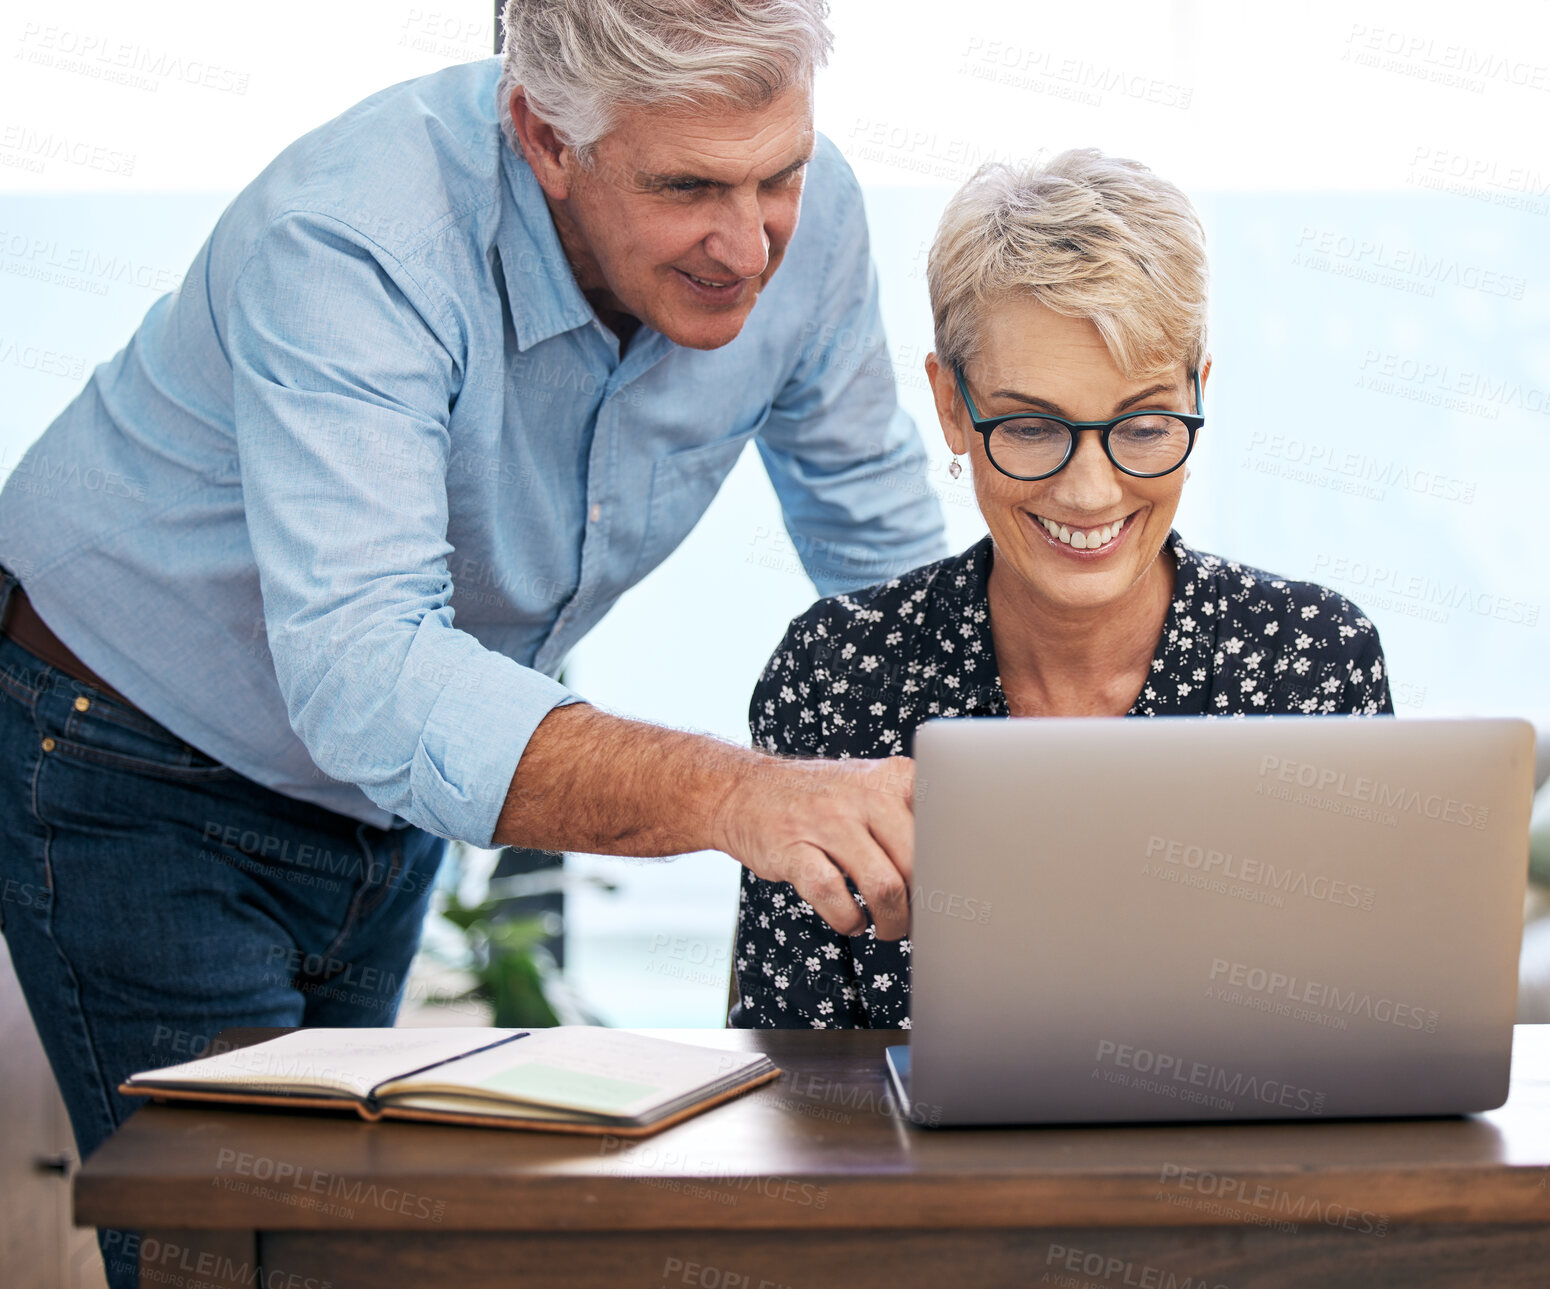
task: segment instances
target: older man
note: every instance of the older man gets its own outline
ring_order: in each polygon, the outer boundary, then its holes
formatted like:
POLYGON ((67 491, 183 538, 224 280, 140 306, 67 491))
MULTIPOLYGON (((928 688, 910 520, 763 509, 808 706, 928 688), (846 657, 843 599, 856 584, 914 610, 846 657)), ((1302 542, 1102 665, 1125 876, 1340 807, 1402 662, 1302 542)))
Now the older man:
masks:
POLYGON ((811 77, 829 48, 822 1, 511 0, 503 60, 458 67, 383 90, 290 146, 228 207, 187 274, 34 446, 0 498, 0 877, 5 880, 4 931, 85 1153, 128 1111, 114 1089, 126 1072, 183 1058, 228 1024, 390 1024, 444 838, 634 855, 722 848, 763 877, 788 880, 841 932, 866 926, 845 878, 861 892, 880 936, 905 932, 909 865, 908 762, 792 762, 596 711, 554 680, 570 647, 688 534, 748 441, 757 443, 808 571, 822 592, 864 584, 942 554, 940 514, 930 496, 883 485, 921 468, 918 432, 896 406, 859 192, 840 156, 812 130, 811 77), (26 488, 42 461, 66 461, 137 486, 49 495, 26 488))

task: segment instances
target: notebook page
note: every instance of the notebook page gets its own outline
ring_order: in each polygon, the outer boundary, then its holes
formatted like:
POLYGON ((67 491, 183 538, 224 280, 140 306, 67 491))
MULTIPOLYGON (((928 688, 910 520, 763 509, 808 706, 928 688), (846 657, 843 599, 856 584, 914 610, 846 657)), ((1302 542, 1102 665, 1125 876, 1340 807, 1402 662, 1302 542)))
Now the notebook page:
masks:
POLYGON ((379 1096, 396 1098, 416 1092, 461 1092, 511 1099, 594 1114, 630 1118, 729 1082, 736 1071, 764 1063, 763 1055, 696 1046, 607 1028, 575 1026, 532 1031, 523 1041, 474 1055, 378 1089, 379 1096))
POLYGON ((525 1032, 518 1030, 483 1028, 378 1029, 320 1028, 299 1030, 259 1044, 181 1064, 138 1073, 130 1078, 129 1083, 294 1092, 321 1089, 365 1098, 378 1083, 525 1032))

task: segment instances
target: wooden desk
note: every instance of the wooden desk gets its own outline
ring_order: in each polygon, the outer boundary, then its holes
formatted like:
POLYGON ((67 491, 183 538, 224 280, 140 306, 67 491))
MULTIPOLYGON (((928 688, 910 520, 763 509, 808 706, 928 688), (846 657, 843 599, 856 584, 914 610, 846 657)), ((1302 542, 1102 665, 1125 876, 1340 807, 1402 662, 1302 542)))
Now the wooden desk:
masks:
POLYGON ((889 1033, 662 1031, 694 1042, 768 1051, 787 1073, 774 1084, 642 1142, 167 1106, 141 1109, 85 1164, 75 1183, 77 1222, 144 1230, 145 1288, 235 1283, 278 1289, 557 1287, 752 1289, 1036 1285, 1181 1289, 1299 1286, 1543 1286, 1550 1282, 1550 1026, 1518 1027, 1512 1099, 1501 1111, 1469 1119, 1387 1122, 929 1131, 900 1122, 881 1069, 889 1033))

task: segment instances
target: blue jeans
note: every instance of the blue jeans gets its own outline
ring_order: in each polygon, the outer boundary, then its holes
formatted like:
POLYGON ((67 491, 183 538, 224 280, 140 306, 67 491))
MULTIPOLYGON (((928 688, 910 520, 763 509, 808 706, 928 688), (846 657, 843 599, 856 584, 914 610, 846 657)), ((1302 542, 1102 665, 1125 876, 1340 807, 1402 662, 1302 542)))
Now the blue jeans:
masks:
MULTIPOLYGON (((393 1023, 445 842, 406 823, 384 830, 266 789, 208 757, 141 713, 52 667, 11 639, 0 635, 0 920, 21 986, 67 1107, 80 1157, 84 1160, 140 1102, 115 1091, 128 1074, 206 1055, 215 1034, 229 1026, 388 1026, 393 1023)), ((132 1289, 138 1282, 134 1233, 103 1230, 98 1236, 113 1289, 132 1289)), ((16 580, 0 568, 0 613, 16 580)))

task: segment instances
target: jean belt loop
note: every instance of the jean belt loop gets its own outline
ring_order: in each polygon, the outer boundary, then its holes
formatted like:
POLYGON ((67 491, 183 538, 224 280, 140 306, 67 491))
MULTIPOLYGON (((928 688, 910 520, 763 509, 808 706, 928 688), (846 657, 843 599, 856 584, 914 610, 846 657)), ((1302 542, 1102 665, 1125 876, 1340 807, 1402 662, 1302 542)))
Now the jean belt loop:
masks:
POLYGON ((0 624, 4 623, 7 609, 13 589, 19 584, 18 577, 0 563, 0 624))

